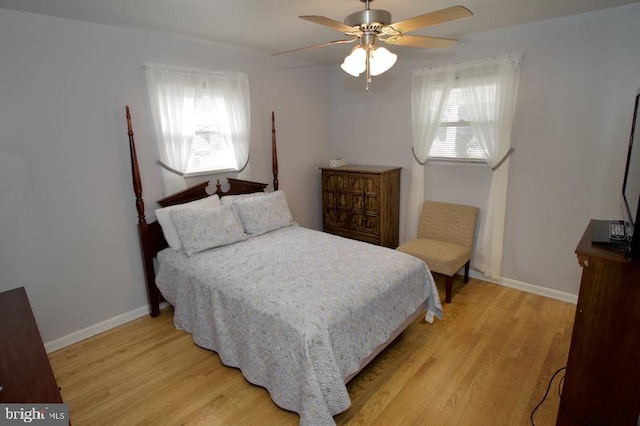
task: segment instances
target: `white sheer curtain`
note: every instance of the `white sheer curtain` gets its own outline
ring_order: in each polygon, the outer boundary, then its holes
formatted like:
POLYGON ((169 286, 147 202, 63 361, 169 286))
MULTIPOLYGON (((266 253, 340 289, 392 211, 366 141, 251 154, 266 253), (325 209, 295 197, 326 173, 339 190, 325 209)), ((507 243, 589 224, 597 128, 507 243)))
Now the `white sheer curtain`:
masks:
POLYGON ((227 113, 228 133, 232 139, 236 160, 236 168, 239 179, 250 180, 252 176, 249 164, 250 138, 250 94, 248 76, 243 73, 220 72, 213 74, 208 74, 204 76, 207 87, 219 110, 227 113))
POLYGON ((236 158, 236 167, 239 179, 251 179, 251 173, 248 164, 250 145, 250 107, 248 75, 246 73, 216 72, 154 64, 146 64, 145 69, 151 108, 156 130, 156 137, 165 188, 165 194, 169 195, 186 188, 184 174, 187 169, 191 152, 191 146, 195 133, 195 124, 196 109, 205 94, 215 101, 219 111, 227 113, 227 131, 231 138, 236 158))
POLYGON ((501 57, 463 63, 458 66, 458 84, 462 89, 464 98, 469 110, 469 118, 474 134, 477 138, 486 162, 493 170, 489 196, 482 226, 479 232, 473 266, 488 277, 496 280, 500 278, 503 248, 509 169, 509 155, 511 151, 511 134, 519 83, 521 60, 521 55, 505 55, 501 57))
POLYGON ((412 163, 408 205, 403 236, 403 241, 407 241, 416 237, 417 233, 419 215, 425 196, 425 171, 427 157, 438 130, 449 93, 455 80, 455 68, 450 66, 431 69, 420 69, 412 71, 412 148, 414 159, 412 163))
POLYGON ((156 131, 156 138, 160 159, 163 166, 162 174, 164 182, 165 194, 171 194, 186 188, 186 184, 183 175, 188 165, 191 149, 191 145, 195 132, 195 124, 194 120, 197 103, 202 87, 200 76, 196 73, 172 68, 166 66, 146 64, 145 69, 151 109, 156 131))

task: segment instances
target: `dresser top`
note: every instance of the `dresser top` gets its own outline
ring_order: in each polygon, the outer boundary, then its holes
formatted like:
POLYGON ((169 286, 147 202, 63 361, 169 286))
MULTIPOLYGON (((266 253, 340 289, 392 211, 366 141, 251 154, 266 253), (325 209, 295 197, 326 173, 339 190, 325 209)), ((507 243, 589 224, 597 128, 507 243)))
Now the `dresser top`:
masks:
POLYGON ((391 166, 382 166, 360 165, 350 165, 342 167, 321 167, 319 168, 324 171, 345 172, 373 173, 382 173, 401 169, 401 167, 391 166))
POLYGON ((592 219, 589 223, 575 251, 579 258, 581 257, 596 257, 612 261, 624 263, 628 263, 633 265, 640 266, 640 261, 629 259, 628 253, 605 246, 592 243, 592 235, 593 229, 597 221, 592 219))

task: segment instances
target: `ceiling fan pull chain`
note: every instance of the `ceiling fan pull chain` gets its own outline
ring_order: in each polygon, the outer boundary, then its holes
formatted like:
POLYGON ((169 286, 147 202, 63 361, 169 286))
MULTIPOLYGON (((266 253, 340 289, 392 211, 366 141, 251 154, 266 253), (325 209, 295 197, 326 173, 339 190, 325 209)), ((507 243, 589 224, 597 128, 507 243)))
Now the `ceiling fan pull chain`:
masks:
POLYGON ((371 51, 368 47, 366 50, 366 75, 365 80, 366 78, 366 85, 365 90, 367 93, 369 89, 369 85, 371 82, 370 67, 370 63, 371 51))

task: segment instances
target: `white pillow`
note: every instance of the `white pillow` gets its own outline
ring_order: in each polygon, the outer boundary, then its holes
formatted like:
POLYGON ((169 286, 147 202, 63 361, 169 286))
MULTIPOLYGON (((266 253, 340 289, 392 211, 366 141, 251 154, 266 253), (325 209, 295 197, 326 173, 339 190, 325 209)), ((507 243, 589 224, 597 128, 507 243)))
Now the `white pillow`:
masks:
POLYGON ((256 193, 241 194, 237 195, 233 195, 223 196, 221 200, 222 205, 229 205, 233 203, 234 201, 242 199, 257 197, 267 195, 267 193, 265 192, 254 192, 256 193))
POLYGON ((238 217, 236 212, 232 206, 223 206, 213 209, 175 209, 170 212, 171 217, 175 225, 182 244, 183 251, 189 256, 195 253, 247 239, 243 226, 238 217))
POLYGON ((247 198, 237 200, 233 202, 233 207, 236 209, 244 227, 246 233, 250 235, 258 235, 283 227, 293 224, 293 219, 286 198, 284 191, 278 190, 261 197, 247 198))
POLYGON ((191 208, 200 208, 211 209, 220 207, 222 205, 217 194, 215 194, 204 198, 186 203, 160 208, 155 211, 156 217, 163 231, 164 236, 169 246, 174 249, 181 249, 182 245, 177 231, 170 214, 171 210, 178 208, 182 209, 191 208))

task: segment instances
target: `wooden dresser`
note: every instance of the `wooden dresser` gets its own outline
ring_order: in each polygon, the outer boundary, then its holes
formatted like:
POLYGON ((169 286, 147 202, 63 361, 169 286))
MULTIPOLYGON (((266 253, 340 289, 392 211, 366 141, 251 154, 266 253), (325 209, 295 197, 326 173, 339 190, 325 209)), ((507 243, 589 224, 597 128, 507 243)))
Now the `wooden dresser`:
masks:
POLYGON ((560 406, 556 425, 636 425, 640 414, 640 261, 629 261, 625 253, 591 244, 591 230, 595 224, 591 220, 576 250, 579 262, 583 269, 578 301, 560 406))
POLYGON ((63 401, 45 350, 34 316, 24 288, 20 288, 0 293, 0 385, 2 389, 0 393, 0 403, 62 403, 63 401))
POLYGON ((401 168, 397 167, 373 166, 347 166, 336 168, 322 168, 322 190, 323 230, 330 233, 396 249, 399 242, 399 220, 400 174, 401 168))

